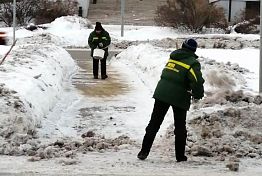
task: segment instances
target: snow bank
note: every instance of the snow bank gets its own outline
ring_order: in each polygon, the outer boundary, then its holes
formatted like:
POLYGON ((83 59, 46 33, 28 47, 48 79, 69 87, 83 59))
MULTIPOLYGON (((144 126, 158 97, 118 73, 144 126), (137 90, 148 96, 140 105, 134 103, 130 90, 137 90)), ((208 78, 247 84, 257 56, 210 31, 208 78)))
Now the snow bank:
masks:
POLYGON ((154 90, 155 87, 158 80, 159 80, 162 69, 169 57, 169 53, 165 50, 153 46, 149 44, 141 44, 137 46, 132 46, 125 50, 119 54, 117 56, 115 61, 120 60, 123 62, 137 74, 147 87, 148 87, 153 90, 154 90))
MULTIPOLYGON (((222 110, 214 109, 214 105, 209 105, 209 107, 213 109, 213 112, 207 112, 200 115, 196 116, 191 120, 189 120, 188 154, 189 153, 195 156, 212 156, 217 157, 218 160, 224 161, 226 157, 230 156, 238 158, 250 157, 251 158, 261 158, 262 154, 262 149, 261 145, 262 141, 261 124, 262 126, 261 115, 261 106, 262 100, 260 96, 247 96, 240 91, 231 94, 227 94, 226 99, 223 103, 222 110)), ((195 106, 196 109, 200 109, 206 103, 204 101, 195 106)))
POLYGON ((13 134, 34 134, 36 128, 41 126, 41 120, 53 107, 63 92, 63 83, 69 80, 71 75, 76 69, 76 65, 69 54, 63 48, 50 44, 43 45, 40 41, 39 44, 28 44, 16 46, 7 58, 3 65, 0 66, 0 91, 1 95, 0 100, 1 104, 0 109, 1 112, 0 117, 0 133, 3 138, 8 138, 13 134))
MULTIPOLYGON (((37 30, 31 31, 24 28, 17 29, 16 32, 16 37, 18 40, 19 38, 18 43, 22 44, 29 43, 37 43, 42 38, 41 44, 43 42, 44 42, 48 41, 55 44, 55 45, 63 47, 87 47, 87 41, 90 33, 93 29, 93 27, 91 23, 88 19, 79 17, 77 16, 64 16, 54 20, 52 23, 48 24, 44 24, 37 28, 37 30), (36 37, 40 38, 36 40, 32 39, 32 37, 36 37)), ((8 43, 12 43, 13 29, 11 28, 3 28, 3 30, 7 32, 8 38, 8 43)))
MULTIPOLYGON (((167 61, 172 50, 163 49, 163 48, 156 47, 150 44, 140 44, 137 46, 133 46, 129 47, 121 53, 117 55, 116 60, 120 60, 125 63, 128 67, 132 68, 139 76, 144 83, 153 91, 157 83, 160 78, 161 72, 165 65, 167 61)), ((206 55, 206 53, 202 51, 199 60, 202 66, 202 71, 204 79, 206 80, 205 85, 206 91, 215 91, 223 89, 224 90, 237 90, 244 87, 245 83, 244 75, 250 72, 246 68, 241 68, 238 64, 234 64, 229 62, 225 63, 216 62, 215 59, 218 57, 216 55, 213 60, 211 55, 206 55)), ((226 56, 226 51, 223 56, 221 55, 220 57, 226 56)))
POLYGON ((60 29, 64 31, 65 30, 70 30, 72 31, 76 29, 78 30, 84 28, 88 28, 92 29, 93 27, 91 23, 88 19, 77 16, 64 16, 56 19, 52 22, 51 23, 49 27, 52 28, 60 29))
POLYGON ((116 48, 125 49, 133 45, 138 45, 142 43, 146 44, 147 43, 151 44, 151 45, 164 48, 176 48, 181 47, 182 44, 185 39, 190 38, 195 38, 198 43, 198 48, 204 48, 209 49, 213 48, 218 49, 231 49, 237 50, 245 48, 259 48, 260 43, 259 40, 259 36, 252 37, 228 35, 189 35, 191 36, 185 35, 179 35, 178 37, 168 38, 170 37, 158 39, 153 38, 149 40, 137 40, 131 41, 125 40, 121 40, 117 42, 113 43, 113 47, 116 48))
POLYGON ((67 46, 74 47, 72 46, 79 47, 87 47, 88 43, 88 39, 89 35, 92 30, 93 27, 91 23, 88 19, 82 18, 75 16, 64 16, 66 17, 62 17, 58 18, 50 24, 46 32, 51 34, 62 39, 65 44, 58 46, 64 46, 69 47, 67 46))
POLYGON ((2 59, 6 53, 7 53, 10 48, 10 46, 2 45, 0 45, 0 59, 2 59))
MULTIPOLYGON (((154 39, 162 39, 167 37, 176 38, 179 36, 178 31, 168 27, 159 27, 145 26, 137 27, 134 31, 134 28, 131 29, 133 30, 128 30, 128 26, 126 27, 125 28, 125 32, 123 37, 120 37, 119 34, 120 33, 112 32, 112 35, 113 37, 118 39, 119 40, 136 41, 136 40, 141 41, 145 41, 152 40, 152 35, 154 39)), ((110 31, 110 26, 109 29, 110 31)))

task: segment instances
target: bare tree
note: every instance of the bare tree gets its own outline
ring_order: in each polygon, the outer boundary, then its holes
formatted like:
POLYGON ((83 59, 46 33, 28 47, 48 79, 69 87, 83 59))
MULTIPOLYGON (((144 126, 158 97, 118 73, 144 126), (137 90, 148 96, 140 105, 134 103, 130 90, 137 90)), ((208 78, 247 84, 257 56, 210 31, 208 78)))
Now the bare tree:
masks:
MULTIPOLYGON (((23 25, 29 22, 36 16, 37 10, 39 8, 38 5, 39 5, 37 0, 23 0, 16 2, 16 12, 17 24, 19 25, 23 25)), ((7 26, 11 26, 12 25, 13 11, 13 3, 8 0, 3 0, 5 1, 1 1, 0 8, 0 20, 4 22, 7 26)))
POLYGON ((47 23, 51 22, 57 18, 62 16, 71 15, 77 14, 78 11, 77 6, 78 4, 76 0, 70 0, 64 1, 60 0, 52 1, 43 0, 39 0, 40 5, 41 4, 38 10, 36 17, 36 23, 38 24, 47 23))
POLYGON ((13 14, 12 16, 13 12, 11 7, 10 9, 11 5, 10 3, 1 3, 0 6, 0 21, 4 22, 7 26, 11 26, 12 24, 12 18, 13 14))
MULTIPOLYGON (((17 0, 16 7, 16 12, 17 24, 19 25, 23 25, 27 24, 33 20, 37 23, 46 22, 50 22, 54 20, 55 18, 68 15, 72 15, 76 14, 77 10, 77 4, 76 0, 69 0, 65 1, 59 0, 54 1, 46 0, 17 0)), ((7 26, 11 26, 12 25, 13 15, 13 4, 12 0, 4 0, 0 1, 0 21, 3 21, 7 26)))
POLYGON ((217 7, 213 4, 209 4, 209 0, 167 0, 167 4, 159 7, 157 9, 157 15, 155 19, 156 23, 160 25, 175 27, 176 28, 182 26, 187 28, 192 31, 197 32, 201 31, 204 26, 214 26, 223 28, 227 27, 227 22, 225 18, 224 11, 222 8, 217 7))
POLYGON ((25 0, 18 3, 17 4, 16 12, 17 16, 16 15, 17 20, 17 23, 21 25, 27 24, 27 23, 31 22, 32 19, 35 18, 36 15, 39 8, 39 1, 37 0, 25 0))

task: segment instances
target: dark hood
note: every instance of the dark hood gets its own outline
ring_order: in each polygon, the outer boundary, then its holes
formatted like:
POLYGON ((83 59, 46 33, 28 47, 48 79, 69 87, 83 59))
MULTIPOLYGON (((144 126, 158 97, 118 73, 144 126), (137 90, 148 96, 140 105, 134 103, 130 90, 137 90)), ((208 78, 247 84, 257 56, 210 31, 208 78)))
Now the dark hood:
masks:
POLYGON ((196 59, 199 57, 192 51, 188 49, 184 48, 181 49, 179 49, 174 51, 170 54, 170 58, 174 60, 182 60, 189 57, 194 57, 196 59))

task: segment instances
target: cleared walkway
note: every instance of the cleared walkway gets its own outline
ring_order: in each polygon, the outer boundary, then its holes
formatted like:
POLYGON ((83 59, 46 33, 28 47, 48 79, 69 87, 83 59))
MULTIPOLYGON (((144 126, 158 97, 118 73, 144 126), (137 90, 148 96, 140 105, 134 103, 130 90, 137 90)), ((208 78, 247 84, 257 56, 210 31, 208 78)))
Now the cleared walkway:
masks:
MULTIPOLYGON (((90 50, 86 49, 69 49, 67 50, 76 61, 79 67, 79 69, 77 73, 73 78, 73 85, 75 85, 81 92, 89 97, 104 98, 108 97, 108 98, 126 93, 129 91, 129 86, 127 82, 125 77, 110 65, 110 61, 113 56, 114 58, 114 55, 119 53, 119 51, 110 51, 110 54, 107 60, 107 75, 110 77, 105 80, 101 80, 100 77, 100 69, 99 72, 99 79, 93 79, 92 66, 92 59, 90 56, 90 50)), ((100 62, 99 64, 99 70, 100 68, 100 62)))

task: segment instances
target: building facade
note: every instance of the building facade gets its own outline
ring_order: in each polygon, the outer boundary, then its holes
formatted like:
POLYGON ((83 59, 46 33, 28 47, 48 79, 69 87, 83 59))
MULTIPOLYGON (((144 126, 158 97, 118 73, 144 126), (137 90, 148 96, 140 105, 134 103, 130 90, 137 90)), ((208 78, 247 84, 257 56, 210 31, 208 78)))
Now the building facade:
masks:
POLYGON ((82 17, 86 17, 85 18, 88 16, 88 12, 90 1, 90 0, 78 0, 78 9, 81 9, 82 15, 82 17))
MULTIPOLYGON (((125 0, 124 21, 125 24, 132 25, 140 25, 151 26, 155 24, 154 19, 156 15, 156 11, 157 7, 161 5, 166 4, 167 0, 125 0)), ((92 22, 100 21, 104 24, 114 24, 116 25, 121 24, 121 4, 122 0, 90 0, 90 2, 88 14, 88 19, 92 22)))
POLYGON ((233 22, 238 19, 243 15, 244 15, 246 20, 247 19, 253 18, 258 15, 259 15, 260 11, 260 0, 209 0, 210 3, 213 3, 224 8, 226 16, 229 22, 233 22))

